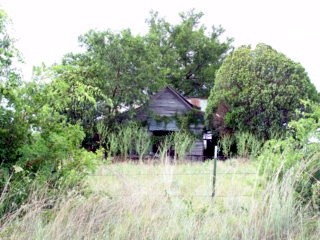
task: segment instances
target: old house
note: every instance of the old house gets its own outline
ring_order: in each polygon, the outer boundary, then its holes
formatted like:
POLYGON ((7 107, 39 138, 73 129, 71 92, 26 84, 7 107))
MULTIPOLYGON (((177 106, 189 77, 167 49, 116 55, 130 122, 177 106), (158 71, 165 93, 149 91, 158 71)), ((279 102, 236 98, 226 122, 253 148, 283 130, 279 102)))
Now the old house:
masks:
MULTIPOLYGON (((178 131, 183 128, 187 128, 196 138, 187 156, 188 159, 193 160, 202 160, 205 158, 204 154, 205 146, 208 147, 207 140, 203 139, 204 135, 204 124, 203 111, 207 101, 203 99, 188 99, 184 97, 171 87, 166 87, 151 97, 149 102, 146 106, 139 108, 137 113, 139 121, 144 121, 150 132, 153 136, 165 136, 174 132, 178 131)), ((156 152, 158 146, 154 145, 153 148, 153 152, 156 152)))

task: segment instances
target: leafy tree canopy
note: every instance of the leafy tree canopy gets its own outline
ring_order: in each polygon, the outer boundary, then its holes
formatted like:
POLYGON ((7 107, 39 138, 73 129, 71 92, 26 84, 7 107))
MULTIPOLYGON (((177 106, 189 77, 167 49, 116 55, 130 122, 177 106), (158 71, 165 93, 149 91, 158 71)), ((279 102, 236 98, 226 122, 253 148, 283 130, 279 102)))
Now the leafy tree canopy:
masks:
POLYGON ((94 31, 92 30, 79 37, 79 41, 84 50, 81 54, 69 54, 64 57, 61 64, 52 68, 55 79, 66 83, 71 86, 78 86, 69 89, 71 91, 83 89, 83 93, 87 92, 91 92, 92 99, 88 101, 81 101, 77 98, 70 102, 66 112, 69 121, 74 123, 79 121, 84 128, 89 142, 95 138, 97 131, 96 127, 97 119, 102 119, 107 126, 113 126, 118 116, 125 110, 131 109, 144 103, 147 99, 149 94, 159 89, 163 84, 159 81, 155 81, 156 70, 151 63, 152 59, 143 37, 131 35, 130 30, 125 30, 119 33, 114 33, 110 31, 94 31), (91 105, 95 101, 95 106, 91 105))
POLYGON ((180 14, 181 22, 175 25, 168 22, 164 19, 159 17, 157 12, 152 12, 148 21, 149 27, 149 31, 146 37, 148 42, 149 49, 152 49, 154 55, 153 64, 156 64, 159 71, 158 76, 165 80, 167 84, 170 84, 184 95, 199 97, 208 97, 211 89, 214 85, 215 73, 220 66, 226 54, 231 47, 232 38, 221 42, 219 39, 224 32, 223 28, 213 26, 209 33, 204 25, 200 25, 200 21, 203 16, 203 13, 192 10, 188 12, 180 14))
POLYGON ((318 94, 315 87, 311 82, 303 67, 299 64, 291 60, 283 54, 278 52, 269 46, 264 44, 258 44, 254 50, 249 46, 242 46, 228 56, 217 73, 215 85, 211 92, 208 102, 206 113, 207 122, 222 134, 239 130, 242 131, 249 131, 264 139, 270 138, 273 133, 283 133, 288 122, 295 117, 295 110, 301 107, 301 99, 309 99, 315 101, 319 100, 318 94))
POLYGON ((8 17, 4 11, 0 8, 0 158, 2 163, 12 159, 16 159, 18 154, 17 151, 18 146, 24 142, 26 137, 26 126, 22 119, 18 116, 21 105, 18 96, 18 86, 20 82, 20 76, 13 63, 20 60, 18 51, 14 46, 14 42, 9 33, 10 22, 8 17))
POLYGON ((10 23, 10 21, 6 13, 1 9, 0 10, 0 83, 3 88, 3 84, 9 84, 16 83, 19 78, 19 76, 16 69, 15 68, 12 63, 15 61, 20 61, 20 58, 19 53, 15 47, 14 46, 14 41, 11 37, 8 31, 10 23))
MULTIPOLYGON (((175 26, 158 17, 157 13, 153 13, 148 21, 149 31, 145 36, 133 35, 129 29, 116 33, 109 30, 105 31, 91 30, 78 38, 84 52, 77 54, 70 53, 64 57, 61 64, 52 68, 54 78, 66 83, 71 86, 76 85, 79 91, 79 83, 85 91, 91 90, 96 93, 92 95, 97 105, 93 108, 89 100, 79 103, 78 99, 73 100, 65 113, 71 123, 81 122, 90 143, 97 136, 96 119, 103 119, 107 126, 111 127, 118 122, 124 110, 132 110, 148 101, 149 96, 168 84, 173 86, 183 94, 197 96, 208 96, 209 92, 213 85, 215 72, 219 67, 225 54, 229 50, 231 40, 221 43, 218 39, 223 32, 222 28, 213 28, 211 33, 207 34, 204 26, 199 26, 200 19, 204 14, 192 12, 180 14, 182 21, 175 26)), ((70 88, 69 92, 74 91, 70 88)))

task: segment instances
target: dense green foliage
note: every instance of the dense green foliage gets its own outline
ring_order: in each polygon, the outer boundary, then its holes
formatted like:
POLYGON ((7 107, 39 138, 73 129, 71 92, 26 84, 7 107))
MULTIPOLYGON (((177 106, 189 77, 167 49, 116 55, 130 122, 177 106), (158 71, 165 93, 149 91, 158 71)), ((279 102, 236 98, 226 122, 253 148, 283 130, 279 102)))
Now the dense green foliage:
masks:
POLYGON ((21 103, 18 98, 18 93, 16 89, 20 82, 20 76, 12 63, 15 61, 19 61, 19 54, 14 46, 14 42, 8 33, 9 20, 5 12, 0 9, 0 156, 1 162, 7 162, 12 159, 16 159, 18 154, 17 151, 17 147, 25 141, 26 127, 20 113, 21 103))
POLYGON ((234 157, 248 158, 255 159, 260 153, 263 144, 254 134, 247 132, 236 132, 236 133, 232 135, 228 134, 221 137, 219 141, 219 147, 221 150, 222 155, 227 158, 234 157))
POLYGON ((182 94, 206 98, 211 90, 207 118, 222 135, 220 143, 226 156, 230 156, 232 145, 236 147, 239 155, 246 158, 259 155, 260 140, 270 138, 273 132, 283 133, 288 122, 296 117, 303 117, 295 122, 291 121, 286 130, 291 132, 286 139, 280 141, 272 140, 266 144, 261 157, 266 172, 271 173, 279 169, 283 175, 293 166, 299 166, 301 159, 306 171, 299 179, 296 190, 305 201, 311 201, 317 208, 319 201, 319 175, 318 144, 308 144, 310 137, 318 137, 319 117, 319 109, 314 106, 310 109, 301 104, 301 99, 309 99, 318 102, 318 94, 301 66, 266 45, 259 45, 253 50, 249 47, 241 47, 224 59, 231 47, 231 40, 219 41, 224 29, 212 27, 212 32, 207 32, 206 28, 200 24, 202 13, 189 12, 181 14, 181 22, 174 25, 159 17, 157 13, 153 13, 148 21, 149 29, 145 36, 133 35, 128 29, 116 34, 110 31, 90 31, 78 38, 83 49, 82 53, 69 53, 63 58, 61 63, 50 67, 42 66, 34 68, 33 82, 23 82, 14 64, 19 58, 19 52, 15 49, 13 40, 8 33, 8 19, 5 13, 0 9, 0 215, 14 211, 25 202, 34 190, 45 188, 48 195, 78 187, 86 175, 96 167, 98 160, 119 156, 125 160, 129 157, 138 156, 141 163, 153 144, 158 145, 157 154, 162 161, 167 160, 168 153, 174 149, 174 160, 184 160, 185 156, 194 140, 190 133, 190 124, 197 124, 201 113, 197 111, 174 117, 181 131, 164 136, 160 139, 153 139, 145 128, 130 121, 135 109, 148 101, 150 95, 167 85, 173 86, 182 94), (296 109, 305 111, 296 113, 296 109))
POLYGON ((64 93, 62 98, 59 91, 63 91, 64 85, 57 86, 53 84, 42 84, 35 82, 31 82, 25 84, 21 87, 15 89, 17 96, 14 110, 7 110, 13 112, 10 123, 18 130, 16 132, 12 131, 1 135, 13 139, 19 139, 11 145, 7 142, 2 142, 3 146, 2 150, 6 154, 2 161, 0 177, 1 197, 2 206, 1 204, 0 214, 14 209, 20 205, 28 196, 29 192, 34 188, 45 185, 50 189, 58 188, 62 189, 78 185, 83 177, 87 173, 88 169, 94 169, 95 163, 95 155, 80 149, 81 144, 85 135, 80 125, 68 123, 65 116, 59 113, 63 108, 65 101, 69 101, 69 95, 64 93), (9 149, 13 154, 8 154, 9 149))
MULTIPOLYGON (((152 61, 143 37, 137 36, 133 36, 129 30, 125 30, 120 33, 113 33, 109 31, 100 32, 92 30, 80 37, 79 40, 81 45, 84 49, 84 53, 78 54, 69 54, 65 56, 60 66, 53 68, 54 72, 58 74, 58 78, 67 83, 75 82, 95 91, 92 100, 97 103, 94 109, 89 101, 85 101, 72 109, 73 102, 69 102, 69 110, 65 113, 70 121, 74 123, 79 122, 83 126, 86 133, 86 140, 85 144, 90 148, 94 148, 97 132, 97 119, 101 119, 108 128, 114 127, 121 117, 121 113, 125 110, 131 110, 135 107, 139 106, 146 101, 149 94, 155 91, 162 86, 160 82, 154 81, 152 77, 156 75, 155 70, 149 63, 152 61)), ((128 112, 126 117, 128 118, 130 114, 128 112)), ((83 92, 87 92, 86 88, 83 92)))
POLYGON ((95 138, 97 133, 96 123, 97 117, 103 116, 101 111, 105 111, 112 106, 111 100, 103 93, 99 87, 92 83, 84 80, 87 77, 79 71, 79 66, 65 65, 61 65, 55 66, 38 71, 42 78, 49 76, 50 79, 54 76, 50 84, 51 91, 56 94, 56 109, 58 113, 64 116, 68 124, 78 124, 83 128, 85 135, 84 145, 89 149, 94 149, 98 147, 97 143, 99 139, 92 143, 91 139, 95 138), (87 144, 89 138, 89 145, 85 145, 87 144))
POLYGON ((224 31, 221 27, 212 26, 211 32, 207 31, 206 27, 200 24, 203 13, 198 13, 193 10, 189 12, 180 14, 181 22, 175 25, 171 24, 164 19, 159 17, 157 13, 152 13, 151 17, 148 21, 149 25, 149 32, 146 37, 149 49, 152 49, 154 56, 153 62, 159 71, 158 76, 179 91, 184 95, 198 97, 208 97, 211 89, 214 85, 215 75, 231 45, 232 40, 228 39, 222 42, 219 39, 224 31))
POLYGON ((49 83, 44 83, 38 80, 44 77, 48 77, 47 72, 40 68, 36 69, 34 82, 23 83, 14 65, 15 61, 19 60, 19 55, 14 46, 14 42, 7 33, 8 23, 7 16, 0 10, 0 80, 0 190, 0 215, 14 210, 27 199, 30 192, 39 187, 47 186, 49 191, 57 189, 61 190, 78 185, 89 170, 94 168, 96 156, 79 148, 85 136, 82 128, 78 123, 69 121, 64 113, 68 111, 69 103, 82 103, 89 100, 92 105, 96 104, 89 89, 75 81, 65 82, 58 78, 49 83))
POLYGON ((150 30, 143 36, 133 35, 129 29, 116 33, 109 31, 96 31, 92 30, 79 37, 79 41, 84 51, 79 54, 70 53, 64 57, 61 64, 50 69, 55 79, 69 85, 69 92, 73 93, 72 86, 82 87, 84 92, 92 91, 93 102, 88 98, 81 102, 76 99, 69 102, 67 109, 64 113, 71 124, 80 123, 87 135, 83 145, 90 149, 96 149, 99 138, 96 119, 100 119, 109 128, 115 128, 124 119, 129 119, 133 114, 135 108, 147 102, 149 96, 168 84, 173 86, 183 94, 188 95, 207 97, 214 83, 214 76, 230 46, 231 40, 220 42, 219 38, 223 32, 222 28, 213 28, 211 33, 207 33, 204 26, 199 26, 203 14, 192 11, 181 15, 181 22, 176 25, 172 25, 153 12, 148 22, 150 30), (91 105, 95 100, 96 106, 91 105), (121 113, 126 109, 126 114, 121 113))
POLYGON ((318 101, 318 95, 314 86, 310 81, 303 67, 299 64, 294 62, 282 54, 273 49, 269 46, 262 44, 258 44, 254 50, 249 46, 243 46, 236 50, 227 57, 217 73, 215 85, 211 91, 206 112, 206 117, 209 124, 219 131, 220 135, 229 134, 235 131, 248 131, 263 139, 267 139, 271 137, 273 133, 282 134, 285 132, 285 125, 296 116, 295 110, 302 107, 300 99, 309 99, 318 101))
MULTIPOLYGON (((117 125, 124 119, 130 119, 131 110, 145 103, 151 94, 168 84, 179 86, 178 90, 183 93, 204 96, 213 84, 213 76, 229 48, 230 41, 221 44, 218 39, 223 32, 221 28, 215 29, 208 36, 204 26, 198 27, 202 14, 191 12, 181 15, 181 23, 172 25, 154 14, 148 22, 150 31, 144 36, 134 35, 128 29, 116 34, 110 31, 90 31, 78 38, 84 51, 78 54, 70 53, 63 58, 61 63, 50 67, 44 65, 34 68, 33 82, 24 83, 20 79, 19 72, 15 69, 14 62, 19 60, 19 53, 14 47, 14 42, 7 32, 8 18, 1 9, 0 16, 0 125, 0 147, 1 167, 0 174, 1 206, 0 213, 4 213, 15 209, 26 200, 32 188, 45 185, 51 190, 77 185, 88 170, 95 166, 96 156, 83 150, 81 146, 91 150, 96 150, 101 147, 106 147, 106 156, 119 154, 126 158, 128 154, 137 153, 141 161, 148 151, 152 140, 145 130, 137 125, 122 128, 117 125), (123 110, 129 110, 123 115, 123 110)), ((180 156, 174 156, 181 158, 190 144, 190 139, 185 135, 176 134, 172 139, 180 156), (180 137, 184 140, 180 143, 180 137)), ((163 147, 163 154, 168 150, 163 147)))
POLYGON ((138 158, 140 163, 142 163, 144 159, 149 160, 150 155, 149 154, 154 144, 157 148, 154 154, 158 156, 161 162, 166 161, 166 157, 169 152, 174 149, 174 154, 170 157, 173 157, 173 161, 184 160, 186 155, 190 149, 195 138, 188 132, 183 131, 183 130, 169 134, 166 136, 153 136, 148 132, 146 128, 135 122, 131 122, 122 125, 115 130, 108 132, 108 129, 105 129, 106 133, 106 148, 108 155, 108 159, 120 157, 123 160, 138 158))
POLYGON ((298 194, 298 198, 306 203, 311 204, 315 209, 320 210, 320 158, 319 154, 320 150, 320 134, 319 130, 320 118, 320 107, 317 105, 306 103, 305 107, 312 111, 309 113, 301 113, 302 118, 296 121, 290 121, 288 128, 287 135, 283 140, 276 139, 272 139, 266 142, 262 152, 258 159, 262 164, 262 172, 267 174, 268 177, 273 178, 275 175, 280 176, 281 181, 282 176, 293 169, 300 173, 296 175, 295 184, 295 189, 298 194))

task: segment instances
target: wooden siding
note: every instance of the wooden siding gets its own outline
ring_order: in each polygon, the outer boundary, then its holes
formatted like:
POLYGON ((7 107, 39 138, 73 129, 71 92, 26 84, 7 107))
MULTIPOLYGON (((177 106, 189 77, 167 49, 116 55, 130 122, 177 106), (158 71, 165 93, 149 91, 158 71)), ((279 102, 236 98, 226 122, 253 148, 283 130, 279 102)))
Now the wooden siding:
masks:
POLYGON ((151 100, 149 107, 149 109, 159 116, 173 116, 177 114, 182 114, 192 109, 192 107, 189 102, 188 102, 172 90, 169 88, 165 88, 154 96, 151 100))
POLYGON ((203 154, 204 148, 203 141, 201 140, 195 140, 187 156, 187 159, 190 160, 203 160, 203 154))
MULTIPOLYGON (((193 110, 196 109, 200 111, 200 107, 193 105, 189 102, 181 95, 176 91, 170 87, 167 87, 150 97, 149 104, 142 107, 137 110, 137 116, 139 120, 143 121, 147 121, 149 131, 156 136, 161 136, 158 134, 163 134, 164 137, 168 133, 172 132, 179 131, 179 127, 175 118, 169 118, 177 115, 181 115, 193 110), (155 115, 159 116, 163 116, 170 117, 165 121, 157 121, 152 117, 155 115)), ((204 147, 202 136, 204 126, 202 122, 198 124, 192 124, 189 126, 191 132, 199 136, 200 139, 195 140, 191 148, 186 157, 187 159, 192 160, 198 160, 202 161, 204 159, 203 155, 204 147)), ((198 120, 203 121, 201 113, 198 120)))

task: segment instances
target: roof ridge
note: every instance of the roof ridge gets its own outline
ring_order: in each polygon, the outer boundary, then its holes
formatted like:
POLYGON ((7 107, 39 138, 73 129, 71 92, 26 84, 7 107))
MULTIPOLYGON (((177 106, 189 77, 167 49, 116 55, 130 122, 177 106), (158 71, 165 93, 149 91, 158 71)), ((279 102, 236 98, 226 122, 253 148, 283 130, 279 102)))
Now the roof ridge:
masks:
POLYGON ((195 107, 198 108, 192 104, 183 96, 176 90, 173 88, 169 86, 164 87, 168 89, 172 92, 179 98, 183 101, 183 103, 189 107, 189 108, 194 109, 195 107))

